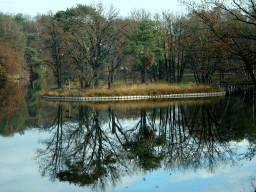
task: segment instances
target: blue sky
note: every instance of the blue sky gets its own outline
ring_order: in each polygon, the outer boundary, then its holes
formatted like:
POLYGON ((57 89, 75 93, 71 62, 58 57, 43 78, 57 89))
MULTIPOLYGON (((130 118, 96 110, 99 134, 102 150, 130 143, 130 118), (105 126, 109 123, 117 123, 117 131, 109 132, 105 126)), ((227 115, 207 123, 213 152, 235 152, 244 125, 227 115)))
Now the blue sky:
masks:
MULTIPOLYGON (((44 14, 48 13, 50 10, 54 13, 60 10, 65 10, 68 8, 74 7, 78 4, 89 4, 93 2, 92 0, 45 0, 41 1, 29 0, 0 0, 0 12, 12 14, 22 13, 27 14, 33 17, 37 15, 37 13, 44 14)), ((165 10, 169 10, 172 12, 177 12, 184 11, 185 7, 179 4, 178 0, 161 0, 153 1, 139 0, 141 1, 133 0, 126 1, 114 0, 102 0, 101 2, 106 5, 113 4, 116 9, 120 10, 120 15, 124 17, 129 15, 134 8, 139 9, 144 8, 152 13, 159 12, 165 10)))

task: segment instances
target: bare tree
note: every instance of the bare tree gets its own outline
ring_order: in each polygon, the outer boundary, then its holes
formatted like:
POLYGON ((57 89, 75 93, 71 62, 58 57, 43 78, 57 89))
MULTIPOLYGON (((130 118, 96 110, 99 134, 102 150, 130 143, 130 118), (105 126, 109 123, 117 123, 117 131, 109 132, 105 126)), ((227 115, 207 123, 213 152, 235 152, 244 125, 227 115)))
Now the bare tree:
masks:
POLYGON ((256 16, 255 1, 249 0, 244 1, 238 0, 227 1, 229 2, 218 0, 210 0, 198 5, 193 1, 183 1, 183 3, 201 19, 208 28, 214 35, 222 44, 223 50, 225 50, 229 57, 238 58, 242 61, 244 68, 249 75, 256 89, 256 80, 254 75, 255 55, 255 29, 256 25, 255 24, 256 16))
MULTIPOLYGON (((64 23, 64 30, 69 33, 69 40, 77 53, 73 54, 72 58, 75 60, 75 64, 79 66, 83 66, 89 64, 92 70, 91 80, 93 81, 92 85, 97 87, 99 83, 99 75, 100 69, 103 69, 106 59, 110 54, 114 53, 116 49, 120 49, 117 45, 118 40, 122 34, 120 32, 124 26, 122 25, 116 25, 116 19, 118 19, 118 12, 113 9, 112 5, 108 10, 104 7, 102 3, 97 3, 99 4, 86 6, 87 5, 79 5, 75 8, 68 9, 67 11, 60 11, 56 14, 55 18, 60 22, 64 23), (74 54, 78 54, 81 56, 78 57, 74 54)), ((74 51, 72 49, 71 53, 74 51)))
POLYGON ((54 74, 57 79, 58 88, 62 87, 61 86, 62 76, 62 67, 64 59, 65 53, 65 44, 63 31, 60 25, 61 24, 56 21, 55 21, 52 15, 42 15, 40 19, 37 21, 41 24, 40 33, 40 37, 42 42, 41 46, 43 46, 41 48, 44 53, 44 59, 45 64, 51 68, 54 74))

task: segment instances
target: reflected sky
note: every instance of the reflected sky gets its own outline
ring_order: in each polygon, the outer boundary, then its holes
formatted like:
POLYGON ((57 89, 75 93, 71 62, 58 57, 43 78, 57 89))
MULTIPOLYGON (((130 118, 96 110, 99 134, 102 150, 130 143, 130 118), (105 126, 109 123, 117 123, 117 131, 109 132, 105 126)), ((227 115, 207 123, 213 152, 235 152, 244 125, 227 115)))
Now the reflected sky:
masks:
MULTIPOLYGON (((214 173, 208 173, 205 169, 189 170, 159 170, 152 172, 138 172, 131 176, 126 176, 122 178, 122 183, 118 184, 114 190, 108 188, 106 191, 157 191, 241 191, 253 191, 253 186, 256 182, 252 180, 256 177, 256 162, 255 158, 250 161, 242 160, 232 165, 229 164, 220 166, 216 168, 214 173)), ((39 170, 38 164, 35 158, 35 152, 37 148, 40 148, 39 140, 45 139, 49 137, 49 134, 44 132, 39 132, 38 129, 26 130, 25 134, 21 135, 17 133, 12 137, 7 138, 3 137, 0 138, 0 151, 1 155, 0 162, 0 181, 1 191, 8 191, 12 192, 25 191, 74 191, 91 191, 91 188, 81 188, 67 182, 60 182, 58 181, 52 182, 46 177, 41 177, 39 170)), ((243 153, 246 149, 247 145, 249 144, 247 140, 244 140, 238 144, 239 148, 238 152, 243 153)))
MULTIPOLYGON (((142 192, 151 191, 199 191, 214 192, 219 191, 223 192, 227 191, 253 191, 255 182, 253 177, 256 177, 256 159, 252 159, 249 163, 247 160, 242 160, 237 163, 233 165, 222 165, 216 169, 214 173, 209 173, 204 169, 200 169, 195 171, 191 170, 181 171, 183 170, 167 170, 155 171, 146 175, 138 181, 134 182, 129 188, 124 191, 140 191, 142 192)), ((238 144, 240 152, 244 152, 249 141, 245 140, 238 144)))

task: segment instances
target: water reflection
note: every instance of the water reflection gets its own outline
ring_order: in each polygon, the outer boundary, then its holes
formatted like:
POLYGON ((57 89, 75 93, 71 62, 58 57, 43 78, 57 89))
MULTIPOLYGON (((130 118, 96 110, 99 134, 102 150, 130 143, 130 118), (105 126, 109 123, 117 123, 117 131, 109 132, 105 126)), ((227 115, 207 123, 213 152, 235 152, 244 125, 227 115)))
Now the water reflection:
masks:
MULTIPOLYGON (((58 107, 58 112, 54 121, 54 124, 44 129, 53 133, 53 137, 44 142, 46 149, 38 151, 38 154, 41 159, 41 167, 42 175, 49 174, 53 181, 57 178, 61 181, 66 181, 83 186, 93 184, 93 188, 98 188, 105 189, 106 180, 111 180, 114 186, 122 174, 121 169, 128 169, 127 162, 123 160, 124 149, 120 148, 120 143, 117 138, 111 136, 113 132, 102 126, 99 110, 92 110, 86 106, 79 106, 77 116, 71 121, 67 122, 63 125, 66 119, 70 118, 68 114, 64 117, 64 112, 63 108, 60 104, 58 107)), ((66 109, 65 113, 69 111, 66 109)))
POLYGON ((22 131, 26 128, 25 123, 25 122, 28 117, 27 104, 26 106, 25 95, 26 91, 24 91, 24 86, 19 86, 14 82, 7 82, 5 83, 1 83, 0 86, 0 135, 5 137, 9 136, 13 136, 14 132, 18 132, 22 133, 22 131))
POLYGON ((172 171, 177 169, 184 170, 192 170, 205 169, 209 173, 213 173, 221 165, 230 164, 234 165, 243 158, 252 159, 255 155, 256 148, 255 127, 252 103, 236 97, 228 97, 217 102, 191 105, 170 105, 159 108, 127 108, 123 110, 113 106, 105 110, 98 108, 94 109, 85 105, 66 104, 54 106, 42 125, 42 129, 52 135, 49 139, 42 142, 42 148, 37 151, 41 175, 49 177, 53 180, 67 181, 79 186, 88 186, 96 190, 106 190, 109 186, 114 187, 118 185, 123 177, 141 172, 147 172, 162 168, 172 171), (247 138, 250 143, 249 148, 242 155, 238 153, 235 143, 247 138))
MULTIPOLYGON (((88 187, 94 190, 106 190, 120 185, 124 178, 136 176, 136 174, 147 173, 162 169, 169 170, 173 176, 175 171, 179 170, 184 172, 204 170, 211 174, 224 165, 236 165, 240 162, 251 161, 256 155, 256 128, 254 116, 254 99, 239 97, 230 97, 212 102, 203 102, 191 104, 170 103, 164 106, 162 102, 160 107, 138 107, 110 105, 105 105, 104 109, 100 107, 93 107, 83 104, 72 103, 53 105, 51 103, 42 101, 39 94, 43 89, 45 82, 38 80, 33 82, 19 83, 4 83, 0 89, 0 135, 6 137, 12 136, 18 132, 23 134, 26 129, 37 127, 40 135, 43 131, 49 136, 47 140, 42 141, 41 145, 36 154, 40 168, 40 173, 53 181, 67 181, 78 186, 88 187), (244 151, 239 151, 238 143, 245 140, 249 142, 244 151)), ((255 180, 252 174, 251 185, 255 187, 255 180)))

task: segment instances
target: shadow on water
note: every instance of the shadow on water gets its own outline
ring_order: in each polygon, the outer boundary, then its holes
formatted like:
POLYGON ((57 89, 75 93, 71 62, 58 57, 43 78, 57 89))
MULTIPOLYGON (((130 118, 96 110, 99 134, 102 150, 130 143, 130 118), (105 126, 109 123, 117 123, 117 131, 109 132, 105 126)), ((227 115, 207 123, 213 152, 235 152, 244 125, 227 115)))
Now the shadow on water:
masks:
POLYGON ((109 186, 116 187, 124 176, 135 175, 140 172, 145 173, 161 168, 173 171, 178 169, 183 170, 191 170, 204 169, 213 174, 220 165, 234 165, 242 159, 251 160, 256 154, 256 128, 254 116, 254 100, 247 101, 240 97, 233 97, 229 96, 217 102, 196 104, 170 104, 164 107, 144 108, 127 108, 123 110, 110 105, 107 109, 93 108, 85 105, 69 104, 43 107, 51 110, 45 113, 44 119, 40 129, 53 135, 47 140, 42 141, 42 148, 37 150, 37 157, 39 161, 40 171, 43 176, 50 177, 52 181, 67 181, 79 186, 87 186, 94 190, 106 190, 109 186), (242 156, 238 154, 237 149, 232 143, 239 142, 245 139, 251 144, 242 156))

